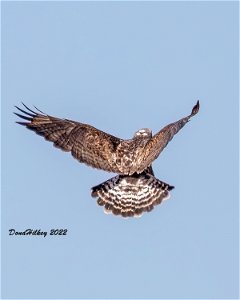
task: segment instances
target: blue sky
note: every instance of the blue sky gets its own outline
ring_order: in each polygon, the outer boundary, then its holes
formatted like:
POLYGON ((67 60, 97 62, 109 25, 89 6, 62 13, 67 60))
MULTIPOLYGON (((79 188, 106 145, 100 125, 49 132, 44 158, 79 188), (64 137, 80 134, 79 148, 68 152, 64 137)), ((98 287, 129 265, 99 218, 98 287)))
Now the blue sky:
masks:
POLYGON ((238 79, 238 2, 221 2, 2 2, 2 178, 2 298, 29 299, 117 298, 238 299, 238 79), (199 98, 201 106, 200 111, 169 144, 153 166, 156 177, 175 186, 170 199, 139 219, 126 219, 105 215, 90 194, 91 187, 110 178, 112 174, 90 168, 80 164, 69 155, 54 148, 40 137, 14 123, 18 118, 12 114, 15 105, 20 105, 21 100, 29 106, 35 105, 48 114, 87 123, 121 138, 130 138, 138 128, 149 127, 155 133, 167 124, 188 115, 199 98), (8 230, 12 228, 21 231, 30 228, 49 232, 53 228, 68 228, 67 236, 27 237, 8 236, 8 230))

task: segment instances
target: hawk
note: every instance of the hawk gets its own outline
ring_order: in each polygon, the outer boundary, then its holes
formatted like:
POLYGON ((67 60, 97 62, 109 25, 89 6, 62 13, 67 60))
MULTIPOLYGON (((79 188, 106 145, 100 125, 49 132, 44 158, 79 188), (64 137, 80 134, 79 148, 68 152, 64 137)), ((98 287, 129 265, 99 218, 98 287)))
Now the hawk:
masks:
POLYGON ((66 152, 71 152, 72 156, 80 162, 95 168, 111 172, 117 173, 118 175, 92 188, 92 196, 98 198, 97 203, 105 208, 105 213, 111 213, 125 217, 140 216, 145 212, 149 212, 158 204, 170 197, 170 192, 174 187, 156 178, 153 173, 152 162, 156 159, 176 133, 199 111, 199 100, 193 108, 191 114, 179 120, 166 126, 153 136, 151 130, 147 128, 140 129, 134 135, 132 139, 124 140, 97 129, 92 126, 67 119, 63 119, 51 116, 44 113, 35 107, 36 111, 29 108, 24 104, 25 110, 15 106, 23 114, 15 113, 15 114, 26 121, 17 123, 24 126, 42 136, 47 140, 53 142, 54 146, 66 152))

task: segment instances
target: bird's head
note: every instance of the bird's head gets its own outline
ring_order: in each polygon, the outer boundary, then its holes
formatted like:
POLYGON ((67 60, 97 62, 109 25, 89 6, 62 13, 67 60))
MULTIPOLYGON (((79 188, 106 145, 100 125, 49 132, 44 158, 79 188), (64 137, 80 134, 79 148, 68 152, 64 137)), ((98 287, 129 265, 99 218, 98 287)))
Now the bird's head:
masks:
POLYGON ((139 130, 134 134, 134 138, 139 138, 137 137, 146 138, 151 138, 152 136, 152 132, 151 130, 147 128, 144 128, 139 130))

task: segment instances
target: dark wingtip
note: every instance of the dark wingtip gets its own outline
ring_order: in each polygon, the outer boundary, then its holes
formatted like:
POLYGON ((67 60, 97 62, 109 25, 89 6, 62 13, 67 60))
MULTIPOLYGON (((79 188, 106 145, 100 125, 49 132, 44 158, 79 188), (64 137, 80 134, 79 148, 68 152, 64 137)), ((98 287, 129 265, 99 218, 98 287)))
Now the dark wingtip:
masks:
POLYGON ((27 122, 23 122, 18 121, 14 122, 20 125, 27 126, 27 124, 30 124, 27 122))
POLYGON ((197 114, 199 110, 200 106, 199 99, 196 104, 193 108, 191 114, 191 116, 193 116, 197 114))
POLYGON ((35 117, 37 114, 33 111, 28 108, 23 104, 28 110, 29 111, 26 111, 22 109, 17 106, 14 107, 16 108, 21 112, 31 117, 35 117), (28 112, 30 111, 33 113, 28 112))
POLYGON ((31 110, 33 109, 31 109, 22 102, 21 102, 23 106, 24 106, 26 110, 24 110, 18 107, 19 106, 13 106, 17 109, 23 113, 32 117, 34 117, 38 115, 40 113, 37 113, 40 112, 42 114, 46 116, 46 114, 40 110, 35 106, 33 107, 38 111, 38 112, 31 110))
MULTIPOLYGON (((32 110, 22 102, 21 102, 24 107, 29 111, 33 113, 34 115, 38 115, 37 114, 36 112, 32 110)), ((18 107, 18 109, 19 109, 19 108, 18 107)), ((25 113, 26 113, 26 112, 25 111, 25 113)))
POLYGON ((25 120, 30 121, 32 120, 32 117, 28 117, 17 113, 15 111, 14 114, 21 118, 25 120))
POLYGON ((34 107, 35 109, 44 115, 46 115, 43 111, 39 110, 35 105, 34 107))
MULTIPOLYGON (((26 110, 23 109, 17 106, 14 106, 17 110, 21 112, 22 114, 15 112, 13 112, 14 114, 23 119, 27 121, 29 122, 15 122, 18 124, 26 126, 30 129, 28 125, 29 124, 33 121, 34 117, 36 117, 40 114, 38 112, 34 111, 27 106, 22 102, 21 102, 24 107, 26 110)), ((45 114, 34 106, 36 109, 37 110, 45 116, 47 114, 45 114)))

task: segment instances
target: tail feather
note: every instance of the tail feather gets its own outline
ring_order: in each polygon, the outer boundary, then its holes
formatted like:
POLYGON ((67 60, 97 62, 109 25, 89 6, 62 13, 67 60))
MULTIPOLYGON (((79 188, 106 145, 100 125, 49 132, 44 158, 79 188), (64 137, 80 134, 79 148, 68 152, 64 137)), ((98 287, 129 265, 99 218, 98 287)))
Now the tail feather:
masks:
POLYGON ((145 212, 150 212, 154 207, 170 197, 169 191, 175 188, 159 180, 149 173, 144 172, 140 174, 134 174, 130 176, 120 175, 114 177, 92 188, 92 197, 98 197, 97 202, 99 205, 104 207, 106 213, 112 213, 115 215, 120 215, 124 217, 133 217, 141 216, 145 212))

